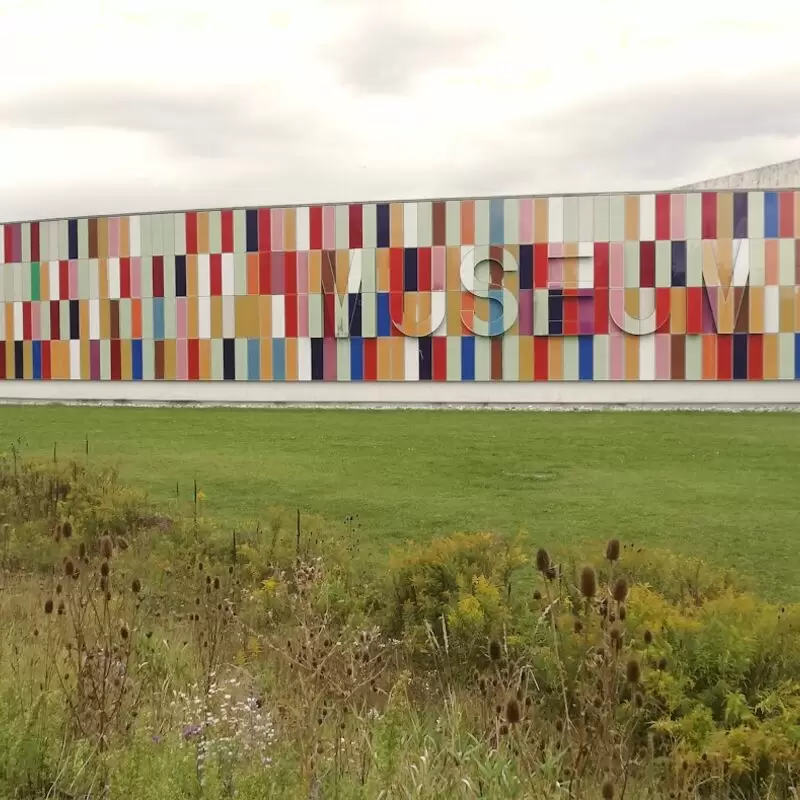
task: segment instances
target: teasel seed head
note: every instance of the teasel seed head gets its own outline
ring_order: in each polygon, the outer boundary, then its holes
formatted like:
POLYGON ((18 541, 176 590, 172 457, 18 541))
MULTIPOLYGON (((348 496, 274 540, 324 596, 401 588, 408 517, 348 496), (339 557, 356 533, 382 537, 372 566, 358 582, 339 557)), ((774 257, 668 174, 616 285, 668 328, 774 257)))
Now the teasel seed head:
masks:
POLYGON ((494 639, 490 641, 489 648, 489 653, 491 660, 496 661, 500 660, 502 654, 501 645, 497 640, 494 639))
POLYGON ((113 545, 112 541, 110 537, 106 535, 107 536, 102 537, 100 544, 101 553, 106 560, 111 559, 113 552, 113 545))
POLYGON ((597 582, 595 570, 589 565, 585 565, 582 570, 580 577, 580 588, 581 592, 586 599, 590 599, 595 596, 597 589, 597 582))
POLYGON ((67 558, 64 563, 64 571, 66 576, 69 577, 73 575, 75 569, 73 561, 71 559, 67 558))
POLYGON ((106 578, 109 574, 110 570, 109 562, 108 561, 104 561, 101 565, 101 575, 106 578))
POLYGON ((78 549, 79 559, 83 560, 85 558, 86 554, 86 547, 84 542, 81 542, 78 549))
POLYGON ((134 577, 131 586, 132 592, 137 595, 141 592, 141 583, 138 577, 134 577))
POLYGON ((583 630, 583 624, 580 619, 576 619, 574 622, 574 631, 576 634, 580 634, 583 630))
POLYGON ((48 598, 45 602, 44 608, 45 614, 51 614, 53 611, 54 604, 52 599, 48 598))
POLYGON ((618 561, 620 553, 620 543, 618 539, 615 538, 608 541, 606 549, 606 559, 612 563, 618 561))
POLYGON ((667 669, 668 663, 667 659, 664 655, 659 659, 658 666, 659 671, 664 671, 667 669))
POLYGON ((627 614, 626 606, 622 603, 619 608, 619 617, 620 621, 625 621, 627 614))
POLYGON ((64 539, 70 539, 73 531, 71 523, 67 521, 63 523, 62 530, 62 534, 64 539))
POLYGON ((638 684, 641 676, 641 670, 639 661, 635 658, 630 658, 626 665, 626 678, 629 683, 634 684, 638 684))
POLYGON ((643 638, 645 645, 649 647, 653 642, 653 636, 652 632, 648 629, 643 633, 643 638))
POLYGON ((520 706, 518 701, 516 698, 512 698, 507 701, 505 713, 507 722, 511 725, 518 724, 521 718, 520 706))
POLYGON ((548 552, 544 548, 540 548, 536 554, 536 566, 538 571, 542 573, 546 573, 550 566, 550 558, 548 552))
POLYGON ((613 598, 619 603, 623 603, 626 599, 628 595, 628 584, 625 578, 621 577, 616 580, 613 589, 613 598))
POLYGON ((641 709, 644 705, 644 695, 640 692, 636 692, 633 699, 634 701, 634 705, 637 709, 641 709))
POLYGON ((601 789, 601 793, 603 800, 613 800, 615 793, 613 782, 609 779, 606 779, 603 783, 601 789))

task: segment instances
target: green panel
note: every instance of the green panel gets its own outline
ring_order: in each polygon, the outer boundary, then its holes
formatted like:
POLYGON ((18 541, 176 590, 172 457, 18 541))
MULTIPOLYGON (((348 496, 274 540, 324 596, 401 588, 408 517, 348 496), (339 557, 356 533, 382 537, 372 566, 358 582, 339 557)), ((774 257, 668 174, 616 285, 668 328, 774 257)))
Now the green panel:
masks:
POLYGON ((376 251, 373 249, 365 249, 361 251, 362 277, 362 292, 367 292, 374 293, 377 289, 376 262, 376 251))
POLYGON ((119 319, 120 339, 127 340, 132 338, 132 316, 131 299, 124 298, 119 301, 119 319))
POLYGON ((534 289, 533 298, 533 313, 534 335, 539 336, 548 336, 549 332, 549 294, 547 289, 534 289))
POLYGON ((240 337, 235 340, 235 374, 236 380, 244 381, 248 380, 248 340, 240 337))
POLYGON ((31 249, 31 228, 30 223, 23 223, 21 226, 21 261, 24 263, 31 262, 32 258, 31 249))
POLYGON ((574 196, 569 196, 563 198, 563 214, 564 236, 564 242, 575 242, 579 241, 579 204, 578 197, 574 196))
POLYGON ((108 339, 100 339, 100 380, 110 380, 111 376, 111 341, 108 339))
POLYGON ((152 255, 163 255, 164 251, 163 232, 162 215, 152 215, 150 218, 151 233, 152 255))
POLYGON ((795 333, 783 333, 779 335, 778 343, 779 353, 779 378, 782 380, 794 380, 795 376, 795 333))
POLYGON ((59 313, 60 339, 68 341, 70 338, 70 315, 69 300, 60 300, 59 313))
POLYGON ((224 376, 223 353, 223 341, 220 339, 211 339, 211 380, 223 380, 224 376))
POLYGON ((608 198, 609 206, 609 241, 614 242, 622 242, 625 238, 625 199, 623 196, 615 195, 608 198))
POLYGON ((687 240, 692 239, 702 239, 702 199, 699 193, 686 194, 685 207, 685 235, 687 240))
POLYGON ((504 202, 504 240, 505 244, 519 244, 519 232, 520 228, 519 223, 520 216, 519 205, 519 200, 515 199, 506 199, 504 202))
POLYGON ((221 211, 216 210, 209 212, 209 252, 215 254, 222 253, 221 234, 221 211))
POLYGON ((186 240, 185 217, 185 213, 177 213, 173 215, 174 245, 174 251, 176 255, 182 255, 186 254, 186 240))
POLYGON ((373 248, 377 247, 377 208, 375 204, 365 204, 363 207, 363 229, 362 236, 365 253, 369 251, 365 248, 373 248))
POLYGON ((624 288, 638 288, 640 284, 640 246, 638 241, 625 241, 623 248, 624 268, 624 288))
POLYGON ((743 246, 749 246, 749 281, 750 285, 763 287, 766 283, 765 256, 765 243, 764 239, 752 239, 743 243, 743 246))
POLYGON ((175 272, 175 259, 174 255, 166 255, 163 257, 164 271, 164 295, 167 297, 172 297, 176 296, 175 272))
POLYGON ((593 216, 594 232, 594 241, 601 242, 606 242, 610 241, 610 198, 605 195, 594 198, 594 212, 593 216))
POLYGON ((490 201, 485 199, 475 200, 474 207, 474 223, 475 245, 488 245, 490 242, 490 201))
POLYGON ((246 214, 244 210, 240 209, 234 211, 233 215, 234 227, 234 252, 246 252, 246 214))
POLYGON ((58 260, 65 260, 69 258, 68 225, 68 220, 58 220, 58 260))
POLYGON ((781 286, 796 287, 795 266, 795 239, 781 239, 779 246, 779 283, 781 286))
POLYGON ((417 247, 428 247, 432 246, 433 240, 432 202, 426 201, 417 202, 417 247))
POLYGON ((750 191, 748 194, 748 237, 752 239, 759 239, 763 238, 765 234, 764 217, 764 192, 750 191))
POLYGON ((87 258, 81 258, 78 263, 78 289, 79 299, 84 300, 88 300, 90 296, 90 273, 89 262, 87 258))
POLYGON ((247 295, 247 264, 246 259, 247 257, 245 252, 236 252, 234 255, 234 295, 241 296, 247 295))
POLYGON ((41 300, 41 278, 40 274, 41 270, 41 266, 39 262, 35 262, 30 265, 31 298, 31 300, 36 301, 41 300))
POLYGON ((656 241, 656 287, 667 287, 671 286, 671 242, 667 241, 656 241))
POLYGON ((98 259, 89 259, 88 263, 89 265, 89 285, 90 299, 98 299, 100 295, 99 286, 99 263, 98 259))
POLYGON ((512 335, 506 335, 501 338, 502 344, 502 357, 503 361, 502 372, 503 380, 508 381, 515 382, 519 381, 519 337, 512 335))
POLYGON ((685 379, 698 381, 702 379, 702 335, 685 335, 685 379))
POLYGON ((351 344, 349 340, 339 339, 336 340, 337 354, 337 380, 345 382, 351 380, 351 360, 350 358, 351 344))
POLYGON ((594 202, 593 198, 589 196, 579 197, 579 242, 594 242, 594 202))
POLYGON ((39 224, 39 238, 40 258, 45 261, 50 259, 50 251, 49 232, 50 226, 46 221, 39 224))
POLYGON ((337 205, 335 208, 335 246, 337 250, 345 249, 349 248, 349 208, 345 205, 337 205))
POLYGON ((79 259, 87 259, 89 256, 89 244, 88 219, 83 218, 78 220, 78 255, 79 259))
POLYGON ((595 335, 593 338, 593 380, 608 380, 609 376, 609 335, 595 335))
POLYGON ((163 298, 164 318, 164 333, 165 339, 175 339, 177 335, 176 326, 176 298, 174 296, 163 298))
POLYGON ((445 208, 446 236, 445 240, 447 246, 460 246, 461 242, 461 205, 460 201, 447 201, 445 208))
POLYGON ((155 380, 155 349, 153 339, 145 339, 142 344, 143 358, 143 380, 155 380))
MULTIPOLYGON (((50 325, 50 309, 48 301, 43 301, 39 303, 40 325, 40 335, 42 340, 48 340, 52 339, 50 325)), ((0 325, 2 325, 2 315, 0 315, 0 325)))
POLYGON ((377 336, 377 294, 374 292, 367 292, 362 295, 362 336, 366 338, 377 336))
POLYGON ((307 296, 308 308, 308 314, 309 336, 312 338, 322 338, 324 329, 323 306, 323 296, 320 294, 310 294, 307 296))
POLYGON ((577 337, 573 336, 568 336, 563 339, 563 380, 577 381, 579 378, 579 342, 577 337))
MULTIPOLYGON (((0 303, 5 302, 6 298, 6 287, 8 284, 9 290, 9 298, 10 300, 13 293, 13 289, 10 280, 9 266, 5 264, 0 264, 0 303)), ((5 334, 5 328, 0 328, 0 333, 5 334)))
POLYGON ((153 340, 154 336, 154 323, 153 300, 150 298, 145 298, 141 300, 142 318, 142 339, 153 340))
POLYGON ((161 214, 162 236, 162 241, 163 251, 165 255, 175 255, 175 218, 173 214, 161 214))
POLYGON ((491 340, 487 337, 475 336, 475 381, 487 381, 491 379, 491 340))
POLYGON ((687 287, 695 287, 702 286, 703 282, 702 277, 702 242, 698 239, 687 240, 686 247, 687 269, 686 281, 687 287))
POLYGON ((455 336, 447 336, 447 380, 457 382, 461 380, 461 337, 455 336))
POLYGON ((20 299, 24 301, 30 301, 32 294, 32 286, 31 265, 28 263, 23 263, 16 266, 19 271, 20 269, 22 291, 20 299))

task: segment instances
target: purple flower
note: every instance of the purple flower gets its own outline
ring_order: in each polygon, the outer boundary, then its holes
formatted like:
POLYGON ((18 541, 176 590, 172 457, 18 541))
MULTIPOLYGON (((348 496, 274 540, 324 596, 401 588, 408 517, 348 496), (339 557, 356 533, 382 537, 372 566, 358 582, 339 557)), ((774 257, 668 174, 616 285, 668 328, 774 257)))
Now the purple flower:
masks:
POLYGON ((163 741, 163 737, 160 735, 153 735, 151 738, 153 743, 158 744, 159 744, 163 741))
POLYGON ((199 724, 190 725, 184 726, 182 734, 184 739, 188 740, 189 739, 199 735, 202 729, 199 724))

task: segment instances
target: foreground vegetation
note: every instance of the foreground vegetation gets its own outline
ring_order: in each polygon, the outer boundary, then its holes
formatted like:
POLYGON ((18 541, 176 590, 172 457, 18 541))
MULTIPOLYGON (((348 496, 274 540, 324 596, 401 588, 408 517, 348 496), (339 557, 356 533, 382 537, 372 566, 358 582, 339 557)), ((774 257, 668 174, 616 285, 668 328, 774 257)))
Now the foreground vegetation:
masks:
POLYGON ((501 412, 202 409, 3 407, 0 416, 0 437, 8 456, 11 441, 21 438, 24 453, 50 458, 57 442, 59 458, 79 457, 84 464, 87 439, 91 465, 118 468, 126 483, 144 490, 163 507, 190 496, 195 479, 207 496, 203 513, 221 527, 253 530, 270 505, 300 508, 338 524, 356 514, 364 532, 358 553, 366 570, 383 569, 386 552, 412 536, 424 540, 458 531, 486 530, 520 535, 529 551, 548 541, 560 555, 562 545, 581 546, 620 536, 638 545, 670 549, 751 575, 762 594, 779 601, 800 599, 796 553, 797 487, 800 477, 800 440, 797 414, 587 413, 548 414, 501 412))
POLYGON ((793 798, 800 761, 800 606, 770 603, 745 590, 738 575, 713 570, 701 562, 612 538, 556 559, 527 541, 479 533, 453 534, 408 544, 392 555, 386 574, 361 570, 359 531, 352 519, 341 526, 278 510, 263 525, 234 532, 206 517, 202 491, 154 507, 140 491, 122 484, 115 473, 53 456, 39 463, 22 457, 13 447, 0 465, 0 796, 20 798, 477 798, 793 798))

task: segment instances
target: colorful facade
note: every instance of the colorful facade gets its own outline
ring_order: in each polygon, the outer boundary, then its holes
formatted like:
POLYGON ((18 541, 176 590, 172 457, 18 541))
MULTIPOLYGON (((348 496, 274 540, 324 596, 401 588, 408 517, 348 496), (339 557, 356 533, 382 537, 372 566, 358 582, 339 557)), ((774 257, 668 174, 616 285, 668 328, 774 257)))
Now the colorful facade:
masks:
POLYGON ((800 378, 800 192, 752 191, 478 199, 204 211, 0 224, 0 378, 25 380, 200 381, 664 381, 793 380, 800 378))

